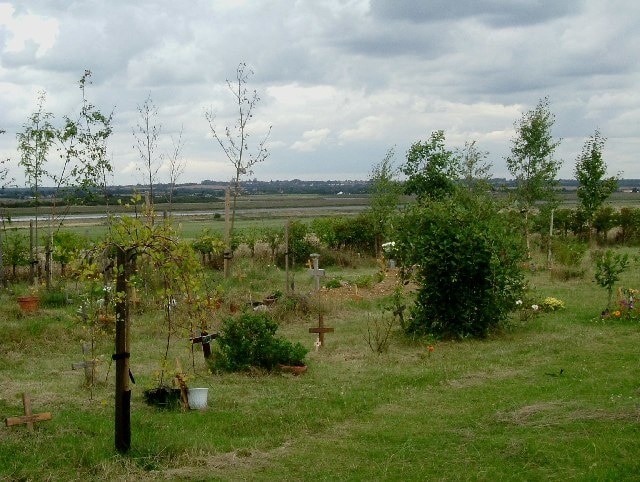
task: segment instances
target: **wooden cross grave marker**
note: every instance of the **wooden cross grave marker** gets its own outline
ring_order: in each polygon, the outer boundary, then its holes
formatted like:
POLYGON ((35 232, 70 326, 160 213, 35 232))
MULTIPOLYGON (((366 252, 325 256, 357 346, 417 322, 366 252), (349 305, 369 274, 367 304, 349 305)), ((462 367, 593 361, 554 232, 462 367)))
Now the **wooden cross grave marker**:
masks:
POLYGON ((95 359, 89 359, 90 353, 90 348, 88 344, 83 344, 82 349, 84 361, 72 364, 72 370, 77 370, 84 369, 85 378, 85 382, 89 385, 93 384, 95 380, 97 363, 98 361, 95 359))
POLYGON ((318 292, 320 291, 320 279, 326 275, 325 270, 319 268, 319 260, 320 254, 314 253, 309 256, 312 258, 313 267, 308 270, 308 272, 315 280, 315 291, 318 292))
POLYGON ((23 424, 27 425, 29 431, 34 432, 34 423, 42 421, 48 421, 52 419, 52 414, 48 412, 37 414, 32 414, 31 401, 27 394, 23 393, 22 396, 24 411, 24 416, 6 418, 5 423, 7 427, 23 424))
POLYGON ((330 333, 334 332, 334 328, 330 327, 325 327, 324 325, 323 314, 319 314, 318 327, 309 328, 309 333, 315 333, 318 335, 319 347, 324 346, 324 333, 330 333))
POLYGON ((209 359, 211 356, 211 349, 210 344, 212 340, 218 337, 217 333, 210 334, 206 331, 202 329, 200 336, 191 338, 192 345, 199 343, 203 344, 202 345, 204 357, 205 359, 209 359))

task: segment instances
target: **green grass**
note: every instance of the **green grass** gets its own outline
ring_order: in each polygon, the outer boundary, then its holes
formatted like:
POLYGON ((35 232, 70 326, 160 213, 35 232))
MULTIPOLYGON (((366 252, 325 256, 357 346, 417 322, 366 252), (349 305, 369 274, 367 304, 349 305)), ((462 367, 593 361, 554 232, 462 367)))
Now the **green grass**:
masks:
MULTIPOLYGON (((159 314, 147 313, 133 317, 131 367, 137 383, 133 386, 131 454, 118 456, 113 449, 113 366, 109 371, 110 337, 98 339, 98 353, 105 357, 99 368, 100 383, 91 391, 82 386, 82 373, 70 368, 79 358, 83 331, 74 318, 74 307, 41 310, 37 315, 21 315, 9 294, 2 294, 0 314, 0 416, 21 415, 21 392, 30 393, 34 412, 52 411, 53 421, 39 423, 32 435, 23 427, 0 428, 0 479, 12 480, 493 480, 637 480, 640 467, 640 366, 637 355, 640 327, 637 323, 601 323, 594 321, 606 302, 606 292, 591 281, 593 275, 567 282, 554 280, 542 269, 529 276, 537 297, 552 296, 564 300, 566 309, 521 321, 515 316, 509 328, 484 340, 438 342, 430 355, 427 340, 410 340, 394 330, 388 354, 375 355, 365 341, 367 318, 380 313, 375 301, 355 301, 332 290, 324 293, 325 325, 334 327, 323 349, 315 352, 308 328, 318 322, 314 314, 295 317, 280 325, 282 333, 310 348, 308 373, 298 377, 281 374, 208 374, 199 351, 192 358, 186 333, 176 332, 170 358, 179 357, 190 375, 189 385, 210 387, 209 408, 204 411, 160 411, 144 404, 141 391, 153 384, 164 341, 159 314)), ((241 301, 284 285, 281 271, 259 276, 249 263, 241 263, 238 272, 246 274, 245 281, 235 280, 226 293, 241 301)), ((621 285, 640 287, 640 278, 636 265, 624 275, 621 285)), ((297 272, 296 288, 300 293, 311 290, 311 279, 303 272, 297 272)), ((370 268, 359 271, 328 272, 328 276, 356 277, 372 273, 370 268)))

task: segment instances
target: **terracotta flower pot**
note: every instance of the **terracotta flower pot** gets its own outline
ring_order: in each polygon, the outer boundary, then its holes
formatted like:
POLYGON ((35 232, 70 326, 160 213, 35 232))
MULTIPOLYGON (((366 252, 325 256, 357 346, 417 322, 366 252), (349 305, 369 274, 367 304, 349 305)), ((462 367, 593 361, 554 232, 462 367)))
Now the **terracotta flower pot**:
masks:
POLYGON ((38 308, 39 302, 39 298, 36 296, 28 295, 18 297, 18 302, 22 311, 25 312, 35 312, 38 308))

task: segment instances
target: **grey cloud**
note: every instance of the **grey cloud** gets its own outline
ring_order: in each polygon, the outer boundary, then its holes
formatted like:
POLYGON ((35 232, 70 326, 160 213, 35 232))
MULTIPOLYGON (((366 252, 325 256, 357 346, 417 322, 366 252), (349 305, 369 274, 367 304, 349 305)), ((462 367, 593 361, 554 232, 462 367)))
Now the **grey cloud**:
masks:
POLYGON ((583 2, 578 0, 570 2, 551 0, 508 1, 500 0, 371 0, 371 14, 380 19, 399 20, 418 23, 426 23, 456 20, 472 17, 483 23, 496 27, 502 27, 531 25, 567 15, 579 8, 583 2))

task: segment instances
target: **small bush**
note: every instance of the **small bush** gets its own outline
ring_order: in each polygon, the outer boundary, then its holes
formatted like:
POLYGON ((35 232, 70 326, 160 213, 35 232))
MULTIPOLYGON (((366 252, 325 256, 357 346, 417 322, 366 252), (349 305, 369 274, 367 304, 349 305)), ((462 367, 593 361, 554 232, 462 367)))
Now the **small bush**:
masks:
POLYGON ((224 320, 217 340, 216 353, 212 363, 213 369, 225 371, 243 371, 253 368, 260 368, 271 370, 280 364, 291 365, 302 365, 308 350, 299 343, 293 343, 283 338, 275 337, 278 326, 275 320, 265 313, 245 313, 238 317, 230 317, 224 320))
POLYGON ((571 267, 579 267, 581 264, 587 249, 587 244, 579 241, 566 239, 562 240, 557 239, 553 241, 552 250, 555 261, 564 266, 571 267))

